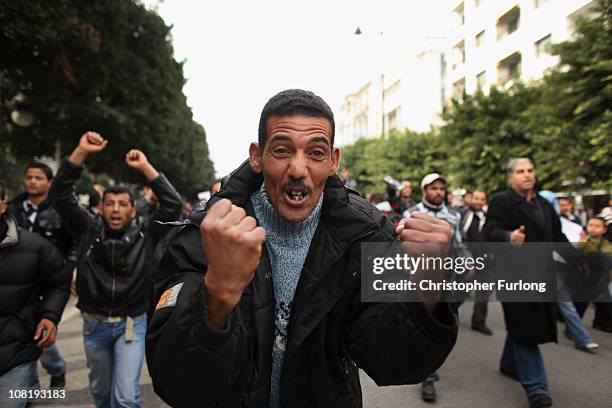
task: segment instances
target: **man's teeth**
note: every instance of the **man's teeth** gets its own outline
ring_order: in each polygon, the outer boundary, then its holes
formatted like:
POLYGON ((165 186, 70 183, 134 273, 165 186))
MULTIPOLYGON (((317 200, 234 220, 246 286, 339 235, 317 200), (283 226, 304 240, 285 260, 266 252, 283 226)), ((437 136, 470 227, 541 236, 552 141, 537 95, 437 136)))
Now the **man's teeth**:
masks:
POLYGON ((304 194, 302 192, 298 191, 292 191, 288 194, 290 195, 292 199, 297 200, 301 200, 304 196, 304 194))

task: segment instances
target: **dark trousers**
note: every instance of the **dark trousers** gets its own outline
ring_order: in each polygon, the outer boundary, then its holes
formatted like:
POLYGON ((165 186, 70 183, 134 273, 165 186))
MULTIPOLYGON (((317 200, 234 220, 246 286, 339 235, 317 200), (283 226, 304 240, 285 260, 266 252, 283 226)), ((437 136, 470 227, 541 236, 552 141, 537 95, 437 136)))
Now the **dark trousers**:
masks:
MULTIPOLYGON (((612 327, 612 303, 608 302, 593 302, 595 307, 595 316, 593 322, 593 326, 598 326, 610 328, 612 327)), ((580 317, 583 317, 587 309, 590 302, 574 302, 575 307, 580 317)))

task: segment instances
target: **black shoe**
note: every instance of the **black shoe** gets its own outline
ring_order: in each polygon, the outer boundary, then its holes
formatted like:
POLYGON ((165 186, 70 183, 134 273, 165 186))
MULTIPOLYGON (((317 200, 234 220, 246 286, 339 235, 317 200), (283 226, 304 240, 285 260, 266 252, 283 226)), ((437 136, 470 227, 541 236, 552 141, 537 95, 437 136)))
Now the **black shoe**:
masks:
POLYGON ((536 394, 528 397, 529 407, 532 408, 543 408, 550 407, 554 404, 552 404, 552 399, 546 394, 536 394))
POLYGON ((52 376, 51 379, 49 388, 65 388, 65 372, 61 374, 56 376, 52 376))
POLYGON ((514 380, 519 381, 521 381, 520 380, 517 373, 506 368, 502 367, 499 368, 501 369, 499 369, 502 374, 514 380))
POLYGON ((436 401, 436 393, 433 381, 426 381, 422 383, 422 390, 421 394, 423 401, 432 403, 436 401))
POLYGON ((473 330, 489 336, 493 335, 493 333, 486 325, 482 324, 483 325, 472 325, 471 328, 473 330))

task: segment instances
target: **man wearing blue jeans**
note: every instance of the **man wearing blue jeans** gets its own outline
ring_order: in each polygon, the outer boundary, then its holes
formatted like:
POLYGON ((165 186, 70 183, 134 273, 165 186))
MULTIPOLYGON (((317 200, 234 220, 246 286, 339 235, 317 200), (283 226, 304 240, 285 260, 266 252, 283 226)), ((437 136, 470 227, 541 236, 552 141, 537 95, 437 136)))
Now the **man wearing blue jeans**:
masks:
MULTIPOLYGON (((534 165, 529 158, 517 158, 510 161, 506 169, 510 188, 506 191, 495 195, 491 200, 483 230, 487 240, 493 242, 506 242, 511 243, 496 255, 495 263, 517 277, 527 269, 540 270, 547 279, 554 281, 552 246, 549 257, 545 254, 537 259, 529 259, 529 268, 525 268, 525 259, 521 248, 525 242, 564 243, 571 247, 562 231, 559 218, 550 202, 538 195, 534 188, 536 180, 534 165)), ((556 318, 556 302, 512 302, 504 301, 502 305, 508 333, 500 362, 500 372, 519 381, 527 395, 530 408, 552 407, 552 400, 549 395, 547 378, 543 360, 539 350, 539 344, 557 341, 556 318)))
POLYGON ((140 406, 139 380, 144 358, 144 345, 146 329, 146 313, 133 318, 133 334, 131 340, 126 337, 126 320, 118 319, 114 322, 100 322, 89 318, 85 315, 83 328, 85 349, 90 375, 90 385, 96 406, 107 406, 105 402, 114 386, 113 397, 116 401, 115 406, 140 406), (113 377, 116 383, 113 387, 113 377))
POLYGON ((79 239, 77 262, 76 290, 79 298, 77 306, 81 311, 84 319, 83 334, 91 392, 97 408, 140 407, 139 379, 144 359, 144 342, 146 327, 146 312, 151 291, 155 246, 166 232, 156 221, 175 221, 180 217, 183 200, 165 177, 152 166, 142 152, 134 149, 126 154, 125 161, 128 166, 142 173, 159 200, 159 208, 152 217, 145 219, 137 218, 133 195, 128 188, 121 186, 111 186, 103 193, 101 214, 94 216, 87 210, 79 206, 73 193, 74 185, 83 170, 83 163, 89 154, 101 152, 108 142, 95 132, 87 132, 81 137, 79 144, 68 158, 62 163, 50 193, 51 201, 64 222, 79 239))

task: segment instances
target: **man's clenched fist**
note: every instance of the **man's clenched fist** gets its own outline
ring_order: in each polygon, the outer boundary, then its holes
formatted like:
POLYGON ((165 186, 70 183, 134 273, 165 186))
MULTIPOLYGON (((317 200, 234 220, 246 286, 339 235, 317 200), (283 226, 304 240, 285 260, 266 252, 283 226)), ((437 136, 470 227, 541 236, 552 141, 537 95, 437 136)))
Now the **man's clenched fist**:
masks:
MULTIPOLYGON (((395 232, 399 236, 402 243, 402 252, 412 256, 418 256, 435 257, 444 256, 448 251, 453 233, 449 223, 426 214, 417 212, 412 214, 410 218, 402 220, 397 227, 395 232)), ((420 270, 416 271, 411 279, 416 284, 422 280, 440 281, 443 277, 445 271, 439 270, 429 270, 421 268, 420 270)), ((442 295, 437 291, 428 291, 422 293, 423 304, 428 311, 433 312, 437 306, 442 295)))
POLYGON ((150 182, 159 176, 159 174, 155 168, 151 165, 146 156, 143 152, 137 149, 132 149, 125 155, 125 162, 129 167, 142 173, 150 182))
POLYGON ((71 154, 68 159, 72 163, 78 165, 82 165, 87 157, 88 155, 98 153, 105 149, 108 143, 108 140, 104 139, 98 132, 88 131, 82 135, 77 146, 71 154))
POLYGON ((418 248, 418 253, 424 252, 424 255, 433 256, 443 255, 448 249, 453 234, 450 224, 443 220, 438 219, 424 213, 414 212, 409 219, 403 219, 396 228, 396 233, 404 244, 402 246, 405 251, 410 254, 412 252, 410 243, 415 244, 412 246, 418 248))
POLYGON ((78 147, 82 149, 88 153, 97 153, 103 150, 107 146, 108 141, 103 138, 98 132, 89 131, 81 136, 78 147))
POLYGON ((255 218, 246 215, 245 210, 232 204, 228 199, 222 199, 211 207, 200 225, 200 230, 202 245, 208 260, 208 267, 205 277, 205 284, 209 309, 209 320, 212 326, 218 329, 223 328, 228 316, 239 301, 244 290, 252 280, 259 262, 266 233, 262 227, 258 227, 255 218))

